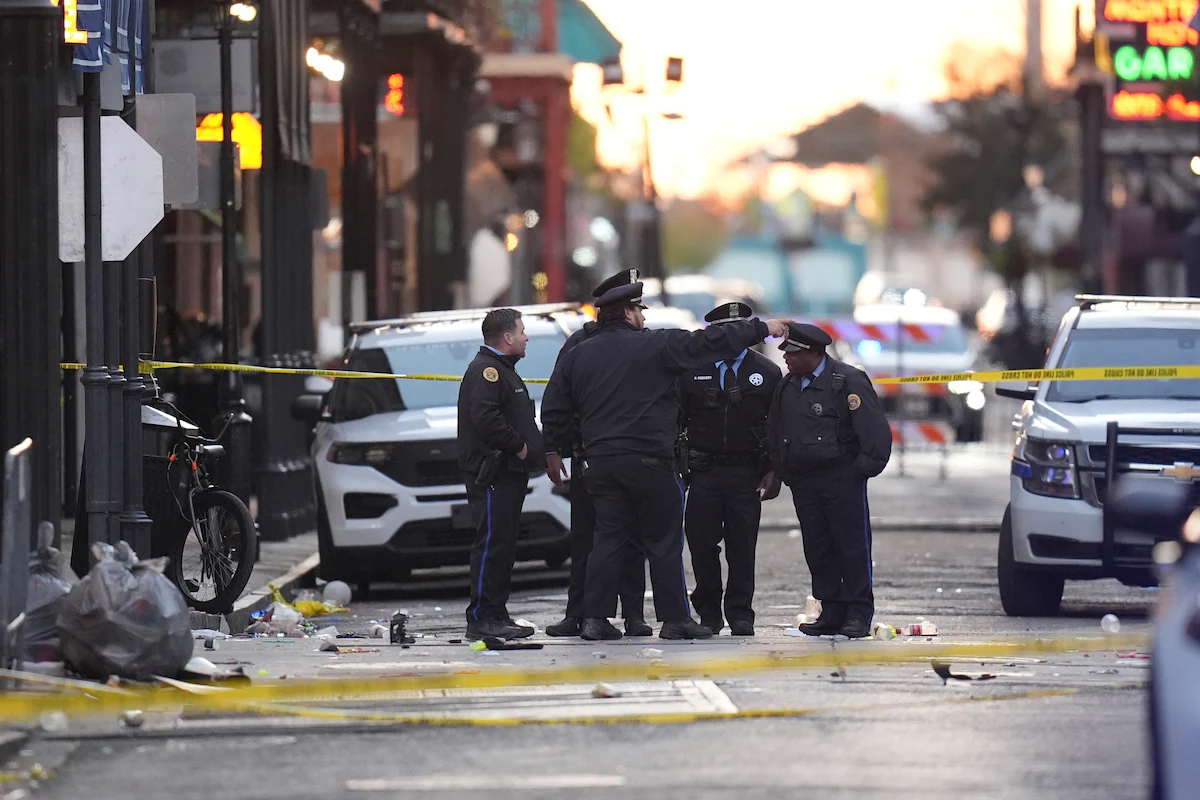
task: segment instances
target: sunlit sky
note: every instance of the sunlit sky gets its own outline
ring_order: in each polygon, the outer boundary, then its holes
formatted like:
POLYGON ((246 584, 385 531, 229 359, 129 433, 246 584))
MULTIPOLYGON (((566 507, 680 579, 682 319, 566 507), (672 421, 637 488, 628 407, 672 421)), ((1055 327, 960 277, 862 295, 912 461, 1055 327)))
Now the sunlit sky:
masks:
MULTIPOLYGON (((725 165, 776 137, 792 133, 860 100, 905 106, 944 96, 944 57, 947 46, 960 39, 1021 54, 1025 50, 1025 0, 649 0, 585 0, 624 45, 622 58, 628 87, 647 83, 648 95, 632 97, 624 87, 602 89, 599 67, 577 65, 572 97, 578 111, 599 128, 598 149, 602 162, 613 167, 636 165, 643 143, 642 108, 653 112, 652 151, 656 183, 663 196, 696 197, 715 189, 725 165), (684 58, 684 81, 673 95, 664 94, 664 75, 667 56, 684 58), (662 120, 664 111, 683 114, 684 120, 662 120), (605 114, 605 103, 611 103, 613 122, 605 114)), ((1075 0, 1043 0, 1043 44, 1048 74, 1061 77, 1073 54, 1075 0)), ((1091 25, 1090 0, 1083 0, 1085 25, 1091 25)))

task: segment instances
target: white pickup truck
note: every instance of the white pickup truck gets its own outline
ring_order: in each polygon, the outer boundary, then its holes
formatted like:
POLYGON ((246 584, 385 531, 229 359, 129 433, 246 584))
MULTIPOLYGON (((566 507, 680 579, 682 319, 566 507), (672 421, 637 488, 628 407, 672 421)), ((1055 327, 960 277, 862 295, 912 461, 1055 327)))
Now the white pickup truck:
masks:
MULTIPOLYGON (((1003 607, 1010 616, 1052 616, 1058 613, 1066 579, 1116 578, 1129 585, 1146 586, 1157 584, 1150 556, 1156 541, 1151 534, 1121 529, 1105 511, 1105 494, 1118 475, 1136 472, 1190 485, 1194 500, 1200 500, 1200 379, 1152 378, 1130 380, 1044 381, 1035 386, 998 387, 997 394, 1026 401, 1013 424, 1018 433, 1011 464, 1010 503, 1002 521, 998 557, 998 582, 1003 607)), ((1200 298, 1079 296, 1079 305, 1066 313, 1048 353, 1046 368, 1118 367, 1200 365, 1200 298)))

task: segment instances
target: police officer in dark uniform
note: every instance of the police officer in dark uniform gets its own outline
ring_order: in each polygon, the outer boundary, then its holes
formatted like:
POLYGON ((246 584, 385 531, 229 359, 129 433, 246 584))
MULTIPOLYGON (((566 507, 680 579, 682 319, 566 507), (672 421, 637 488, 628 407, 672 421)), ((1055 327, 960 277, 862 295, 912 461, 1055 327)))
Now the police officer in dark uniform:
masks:
POLYGON ((489 311, 482 323, 484 343, 463 376, 458 399, 458 457, 477 534, 472 547, 470 569, 470 603, 466 611, 468 639, 531 637, 535 629, 516 625, 505 606, 508 599, 522 509, 530 474, 545 469, 543 439, 535 421, 534 403, 514 366, 525 355, 528 338, 520 312, 512 308, 489 311))
POLYGON ((595 543, 587 565, 582 638, 592 640, 621 638, 622 633, 607 620, 615 614, 618 590, 627 562, 629 548, 640 542, 649 560, 656 615, 663 624, 659 634, 664 639, 708 638, 713 634, 691 618, 682 560, 683 489, 674 455, 678 429, 679 406, 676 379, 685 372, 736 355, 769 335, 784 335, 787 326, 782 321, 741 320, 695 332, 675 330, 645 331, 641 283, 611 289, 598 299, 600 330, 565 355, 555 369, 542 402, 542 417, 553 430, 564 430, 578 412, 584 453, 583 476, 596 507, 595 543))
POLYGON ((767 420, 768 442, 773 467, 790 488, 802 533, 805 556, 812 575, 812 593, 823 604, 819 619, 799 627, 802 632, 814 636, 839 634, 858 639, 868 635, 873 614, 871 536, 866 481, 882 472, 890 458, 892 441, 890 428, 869 378, 860 370, 826 355, 825 348, 832 342, 829 334, 814 325, 791 323, 786 340, 780 345, 789 371, 776 390, 767 420))
MULTIPOLYGON (((547 635, 559 637, 581 635, 584 616, 583 602, 588 557, 592 549, 595 524, 594 506, 581 474, 583 455, 576 412, 568 430, 557 431, 543 424, 543 434, 547 449, 547 469, 550 479, 560 487, 566 474, 562 456, 570 454, 571 564, 566 611, 563 621, 547 626, 547 635)), ((635 547, 628 550, 628 560, 619 592, 626 636, 650 636, 654 632, 644 620, 645 556, 635 547)), ((638 282, 638 269, 627 269, 610 276, 592 291, 593 298, 599 298, 612 289, 638 282)), ((575 347, 599 332, 599 323, 590 321, 569 337, 560 352, 556 364, 575 347)))
MULTIPOLYGON (((755 552, 763 500, 778 496, 779 484, 771 470, 766 450, 766 418, 776 386, 783 376, 779 368, 764 356, 748 348, 732 358, 715 361, 680 377, 681 425, 687 435, 690 481, 685 514, 685 529, 696 580, 691 599, 702 624, 717 634, 723 629, 720 543, 724 540, 729 579, 724 594, 724 609, 733 636, 754 636, 752 603, 754 588, 755 552)), ((749 304, 734 302, 718 306, 705 316, 707 323, 722 325, 754 316, 749 304)))

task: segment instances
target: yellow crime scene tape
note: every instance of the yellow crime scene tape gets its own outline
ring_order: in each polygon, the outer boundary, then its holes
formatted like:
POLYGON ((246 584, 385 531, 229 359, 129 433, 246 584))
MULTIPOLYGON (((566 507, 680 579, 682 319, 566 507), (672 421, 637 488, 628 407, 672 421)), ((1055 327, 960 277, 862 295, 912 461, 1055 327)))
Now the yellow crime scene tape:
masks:
POLYGON ((580 667, 456 671, 452 673, 333 680, 327 679, 265 683, 238 688, 197 687, 197 693, 176 688, 154 687, 115 692, 84 688, 76 683, 60 686, 64 691, 56 694, 13 692, 0 695, 0 721, 11 722, 35 719, 46 712, 62 712, 71 716, 116 713, 130 709, 161 710, 186 706, 190 709, 237 712, 275 710, 282 714, 287 709, 269 705, 377 699, 390 693, 451 689, 488 689, 601 682, 723 677, 823 667, 880 666, 937 661, 969 661, 1025 655, 1134 650, 1145 646, 1146 639, 1137 635, 1093 638, 1019 639, 1005 642, 963 643, 941 645, 855 646, 789 655, 777 652, 767 654, 713 659, 693 663, 659 664, 640 662, 617 662, 580 667))
MULTIPOLYGON (((872 379, 875 385, 918 384, 938 384, 965 381, 988 383, 1006 382, 1139 380, 1154 379, 1200 379, 1200 365, 1176 365, 1172 366, 1142 366, 1015 370, 1002 370, 931 374, 872 379)), ((318 376, 336 379, 392 379, 446 381, 461 381, 462 376, 446 374, 419 374, 381 373, 331 369, 268 367, 240 364, 145 361, 140 363, 139 372, 146 373, 167 369, 185 369, 284 375, 318 376)), ((63 362, 61 368, 71 370, 86 369, 86 364, 63 362)), ((548 378, 523 378, 526 383, 548 384, 548 378)))

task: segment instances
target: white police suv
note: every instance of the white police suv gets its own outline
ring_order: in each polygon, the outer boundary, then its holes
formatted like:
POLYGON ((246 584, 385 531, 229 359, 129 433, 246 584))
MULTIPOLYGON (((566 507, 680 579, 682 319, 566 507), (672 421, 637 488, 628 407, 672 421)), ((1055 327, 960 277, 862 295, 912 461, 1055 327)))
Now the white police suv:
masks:
MULTIPOLYGON (((1151 377, 1133 380, 1047 381, 1025 388, 997 387, 998 395, 1026 400, 1014 423, 1018 435, 1011 462, 1010 503, 1002 521, 998 557, 998 583, 1003 607, 1010 616, 1053 616, 1059 611, 1065 579, 1117 578, 1128 585, 1148 586, 1157 584, 1150 553, 1157 541, 1152 534, 1123 529, 1105 509, 1106 492, 1118 476, 1133 472, 1188 485, 1195 499, 1200 500, 1200 380, 1151 377)), ((1048 353, 1046 368, 1119 367, 1200 365, 1200 298, 1079 296, 1079 305, 1066 313, 1048 353)))
MULTIPOLYGON (((338 379, 326 395, 304 395, 293 404, 293 416, 315 425, 312 447, 318 502, 318 535, 322 578, 354 581, 363 589, 372 581, 404 580, 412 569, 468 564, 474 532, 457 456, 457 380, 338 379)), ((406 318, 355 324, 342 368, 370 372, 461 376, 482 345, 480 326, 487 309, 415 314, 406 318)), ((564 491, 555 487, 544 472, 530 477, 518 540, 517 560, 542 560, 554 568, 569 558, 570 505, 564 491)), ((524 378, 549 378, 562 345, 585 317, 573 303, 521 307, 529 340, 526 356, 516 366, 524 378)), ((529 394, 539 405, 545 384, 529 383, 529 394)))

